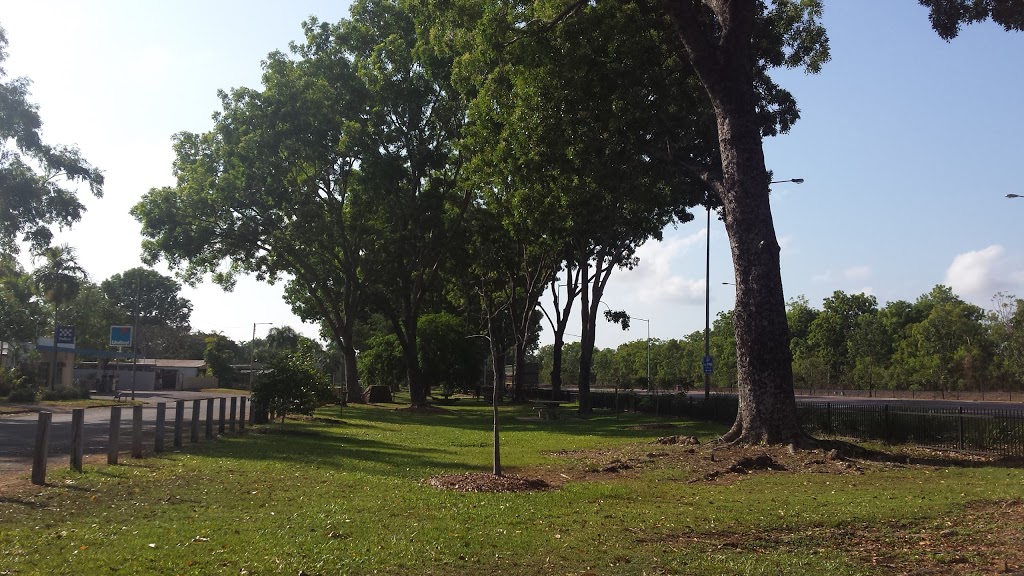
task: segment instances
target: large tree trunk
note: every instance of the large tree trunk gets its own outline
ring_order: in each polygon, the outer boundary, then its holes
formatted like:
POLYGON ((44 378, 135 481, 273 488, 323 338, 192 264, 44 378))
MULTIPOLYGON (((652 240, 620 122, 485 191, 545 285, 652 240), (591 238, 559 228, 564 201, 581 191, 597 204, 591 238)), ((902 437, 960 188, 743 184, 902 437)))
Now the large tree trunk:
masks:
POLYGON ((735 424, 722 440, 752 444, 763 443, 778 444, 798 441, 802 435, 797 416, 792 381, 792 367, 779 257, 780 249, 774 229, 769 199, 768 176, 765 164, 759 123, 756 116, 756 94, 754 90, 755 63, 751 41, 757 5, 753 0, 723 0, 705 5, 693 0, 678 0, 666 4, 688 56, 715 108, 722 165, 721 178, 710 183, 721 198, 733 260, 736 288, 735 321, 739 410, 735 424), (714 12, 713 23, 706 11, 709 7, 714 12))
POLYGON ((553 366, 550 374, 551 378, 552 394, 552 399, 560 399, 562 382, 561 376, 562 364, 562 356, 564 341, 563 337, 561 333, 556 333, 552 349, 552 362, 553 366))

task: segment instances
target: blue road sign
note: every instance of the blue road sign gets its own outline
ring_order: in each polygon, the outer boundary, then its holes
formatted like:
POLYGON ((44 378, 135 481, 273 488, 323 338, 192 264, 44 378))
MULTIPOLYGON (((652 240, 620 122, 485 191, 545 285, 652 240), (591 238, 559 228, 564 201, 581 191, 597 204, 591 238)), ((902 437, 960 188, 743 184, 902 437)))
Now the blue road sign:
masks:
POLYGON ((110 346, 117 347, 132 346, 132 326, 111 326, 110 333, 110 346))
POLYGON ((75 340, 75 326, 58 326, 56 330, 56 345, 67 344, 74 344, 75 340))
POLYGON ((714 370, 713 369, 714 364, 713 357, 709 356, 703 356, 702 362, 703 372, 706 374, 712 374, 714 370))

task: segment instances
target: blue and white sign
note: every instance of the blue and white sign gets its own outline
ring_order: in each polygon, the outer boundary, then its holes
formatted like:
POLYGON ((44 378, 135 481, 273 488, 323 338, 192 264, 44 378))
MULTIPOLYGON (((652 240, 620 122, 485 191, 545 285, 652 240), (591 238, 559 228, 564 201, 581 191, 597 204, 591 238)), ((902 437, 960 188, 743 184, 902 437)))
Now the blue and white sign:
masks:
POLYGON ((56 331, 56 345, 67 344, 73 345, 75 342, 75 326, 57 326, 56 331))
POLYGON ((115 347, 124 347, 132 345, 132 326, 111 326, 110 335, 110 346, 115 347))
POLYGON ((702 362, 703 372, 706 374, 712 374, 714 370, 713 371, 714 364, 713 357, 709 356, 703 356, 702 362))

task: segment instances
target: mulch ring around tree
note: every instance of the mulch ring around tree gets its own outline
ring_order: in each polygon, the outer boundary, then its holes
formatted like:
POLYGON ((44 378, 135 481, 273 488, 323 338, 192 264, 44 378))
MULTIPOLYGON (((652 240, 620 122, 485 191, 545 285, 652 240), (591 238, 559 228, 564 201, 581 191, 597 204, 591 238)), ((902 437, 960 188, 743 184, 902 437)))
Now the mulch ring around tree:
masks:
POLYGON ((461 492, 519 492, 549 490, 552 486, 540 478, 526 478, 514 475, 504 475, 498 476, 486 473, 465 473, 461 474, 435 476, 426 480, 426 484, 437 488, 461 492))

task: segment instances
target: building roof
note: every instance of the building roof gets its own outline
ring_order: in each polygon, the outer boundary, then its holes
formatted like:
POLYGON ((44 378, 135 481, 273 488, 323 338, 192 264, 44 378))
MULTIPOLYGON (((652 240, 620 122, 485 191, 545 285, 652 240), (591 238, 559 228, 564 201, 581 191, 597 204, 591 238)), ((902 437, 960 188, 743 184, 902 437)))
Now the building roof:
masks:
POLYGON ((154 366, 156 368, 191 368, 200 369, 206 367, 206 362, 202 360, 176 359, 153 359, 147 358, 138 360, 138 364, 154 366))

